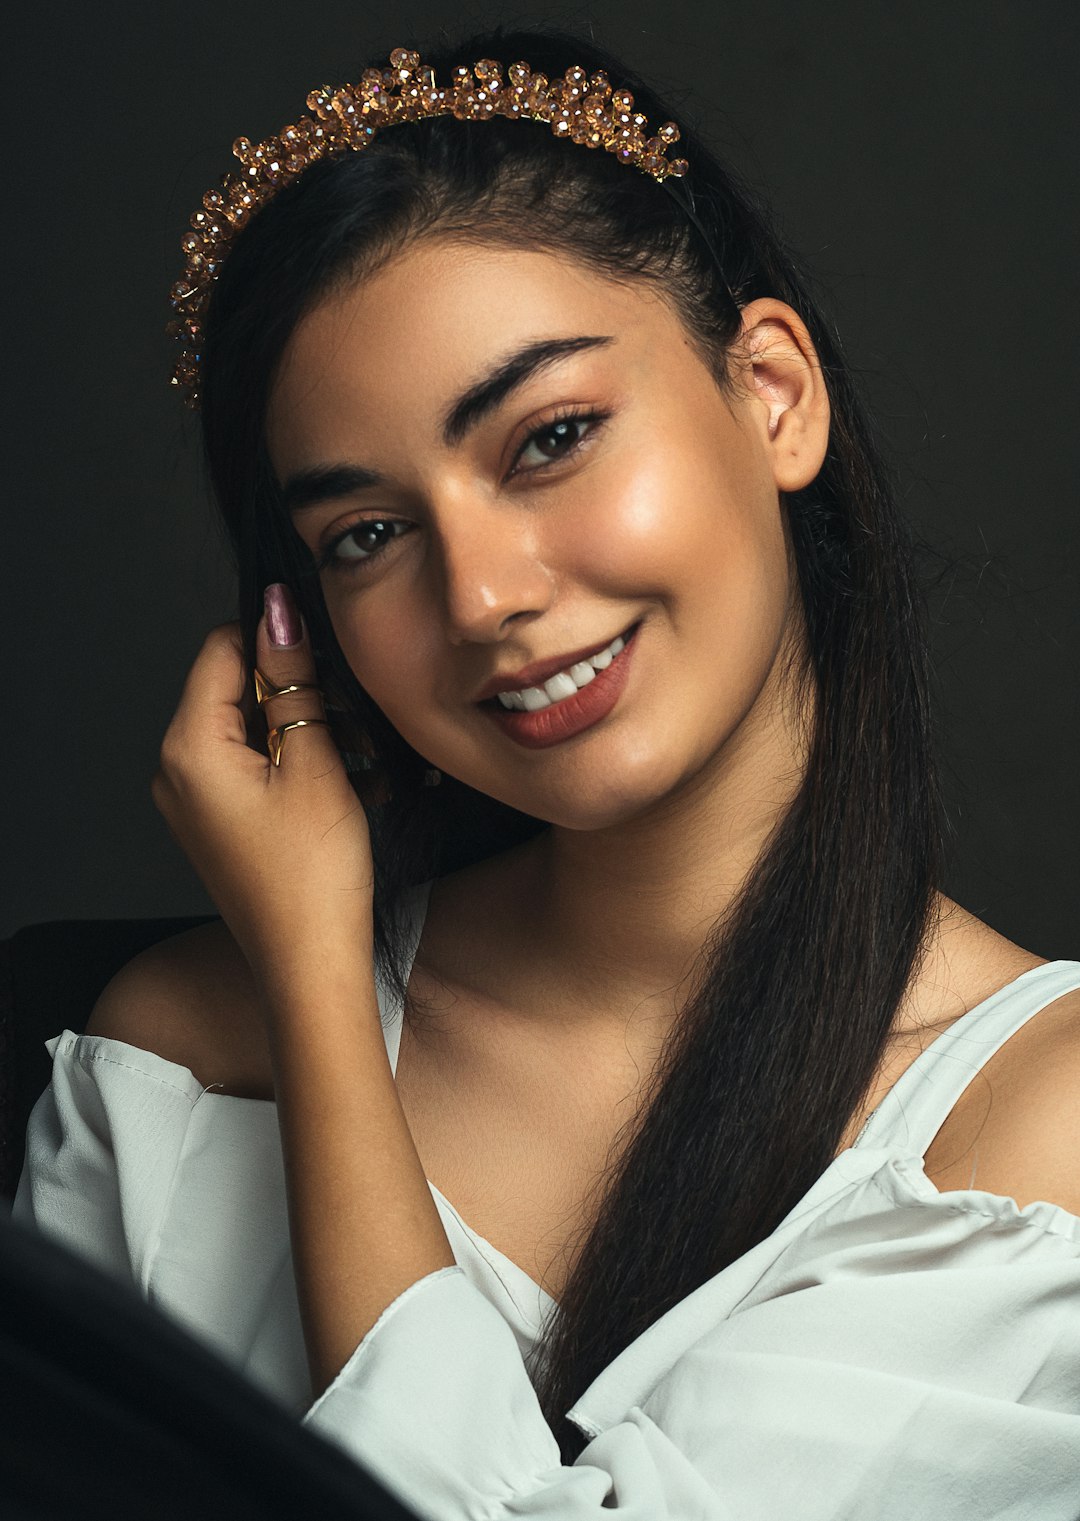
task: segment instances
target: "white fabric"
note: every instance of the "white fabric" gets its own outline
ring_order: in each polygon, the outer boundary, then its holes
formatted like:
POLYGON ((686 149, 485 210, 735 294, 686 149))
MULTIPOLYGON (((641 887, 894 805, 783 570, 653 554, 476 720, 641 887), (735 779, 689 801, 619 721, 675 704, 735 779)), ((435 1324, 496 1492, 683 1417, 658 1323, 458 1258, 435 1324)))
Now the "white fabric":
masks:
MULTIPOLYGON (((522 1270, 482 1239, 431 1184, 457 1263, 420 1279, 389 1305, 327 1390, 313 1404, 291 1262, 283 1169, 275 1104, 205 1091, 188 1070, 123 1042, 64 1031, 49 1041, 53 1081, 34 1107, 13 1213, 126 1280, 355 1458, 431 1521, 599 1521, 602 1509, 627 1521, 884 1521, 1077 1521, 1080 1516, 1080 1219, 1049 1202, 1027 1204, 973 1189, 940 1194, 925 1176, 921 1159, 940 1124, 977 1070, 1030 1016, 1080 984, 1080 961, 1055 961, 1027 972, 956 1022, 903 1074, 852 1147, 840 1155, 770 1237, 664 1314, 584 1390, 568 1415, 590 1441, 573 1466, 564 1467, 533 1392, 531 1355, 554 1301, 522 1270)), ((379 987, 388 1052, 396 1070, 402 1009, 379 987)), ((413 950, 425 915, 430 883, 416 890, 413 950)))

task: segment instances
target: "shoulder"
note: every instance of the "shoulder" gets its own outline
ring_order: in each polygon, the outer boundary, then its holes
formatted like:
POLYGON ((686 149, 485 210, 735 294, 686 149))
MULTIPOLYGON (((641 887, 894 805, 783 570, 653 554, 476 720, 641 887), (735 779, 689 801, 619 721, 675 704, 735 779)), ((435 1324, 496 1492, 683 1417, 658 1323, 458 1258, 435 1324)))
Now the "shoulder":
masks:
POLYGON ((1062 995, 1030 1018, 981 1069, 954 1108, 926 1154, 926 1172, 940 1191, 975 1189, 1013 1198, 1020 1207, 1037 1200, 1053 1203, 1080 1217, 1080 988, 1062 995))
POLYGON ((117 972, 99 996, 83 1033, 119 1040, 189 1069, 202 1085, 221 1084, 223 1092, 245 1097, 268 1098, 273 1096, 269 1051, 254 983, 244 955, 222 920, 176 935, 141 952, 117 972))

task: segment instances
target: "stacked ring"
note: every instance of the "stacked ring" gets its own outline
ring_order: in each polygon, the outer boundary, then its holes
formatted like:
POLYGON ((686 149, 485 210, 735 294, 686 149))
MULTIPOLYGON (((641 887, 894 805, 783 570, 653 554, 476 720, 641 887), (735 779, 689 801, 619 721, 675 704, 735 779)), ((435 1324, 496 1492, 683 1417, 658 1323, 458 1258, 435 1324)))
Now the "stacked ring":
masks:
POLYGON ((275 766, 279 766, 285 736, 289 730, 302 726, 315 725, 329 726, 325 719, 298 719, 273 728, 268 731, 267 742, 271 760, 275 766))
POLYGON ((270 684, 257 668, 254 668, 254 682, 258 704, 262 706, 265 702, 275 697, 302 690, 313 690, 321 693, 321 689, 313 683, 296 683, 281 687, 275 687, 270 684))
MULTIPOLYGON (((267 746, 272 763, 279 767, 285 737, 288 731, 298 727, 313 725, 329 726, 328 721, 321 718, 301 718, 270 728, 267 735, 267 746)), ((278 688, 269 683, 256 667, 253 673, 257 700, 260 707, 273 698, 304 690, 309 690, 321 693, 321 689, 313 683, 294 683, 278 688)))

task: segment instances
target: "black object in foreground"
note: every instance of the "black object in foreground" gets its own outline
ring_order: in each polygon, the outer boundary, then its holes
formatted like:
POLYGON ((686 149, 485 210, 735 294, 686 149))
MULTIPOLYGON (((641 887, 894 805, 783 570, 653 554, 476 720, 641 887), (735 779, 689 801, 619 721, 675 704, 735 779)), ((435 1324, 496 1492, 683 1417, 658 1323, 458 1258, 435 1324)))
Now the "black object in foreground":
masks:
POLYGON ((417 1516, 370 1475, 175 1323, 87 1261, 0 1212, 0 1521, 211 1521, 218 1517, 232 1521, 420 1521, 417 1516))

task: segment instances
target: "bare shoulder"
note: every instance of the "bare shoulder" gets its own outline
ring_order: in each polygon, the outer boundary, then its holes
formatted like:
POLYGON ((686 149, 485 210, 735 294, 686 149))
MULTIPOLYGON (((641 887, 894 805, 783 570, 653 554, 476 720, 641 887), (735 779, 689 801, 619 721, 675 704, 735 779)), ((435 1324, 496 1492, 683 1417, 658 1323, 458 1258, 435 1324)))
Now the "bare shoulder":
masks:
POLYGON ((1037 1200, 1053 1203, 1080 1217, 1080 988, 1063 994, 1030 1018, 982 1068, 952 1111, 926 1154, 926 1172, 939 1190, 976 1189, 1013 1198, 1020 1207, 1037 1200))
POLYGON ((215 1091, 249 1098, 273 1098, 269 1052, 254 983, 245 958, 224 922, 219 920, 181 933, 146 949, 119 969, 98 998, 84 1033, 119 1040, 186 1067, 202 1085, 221 1084, 215 1091))

